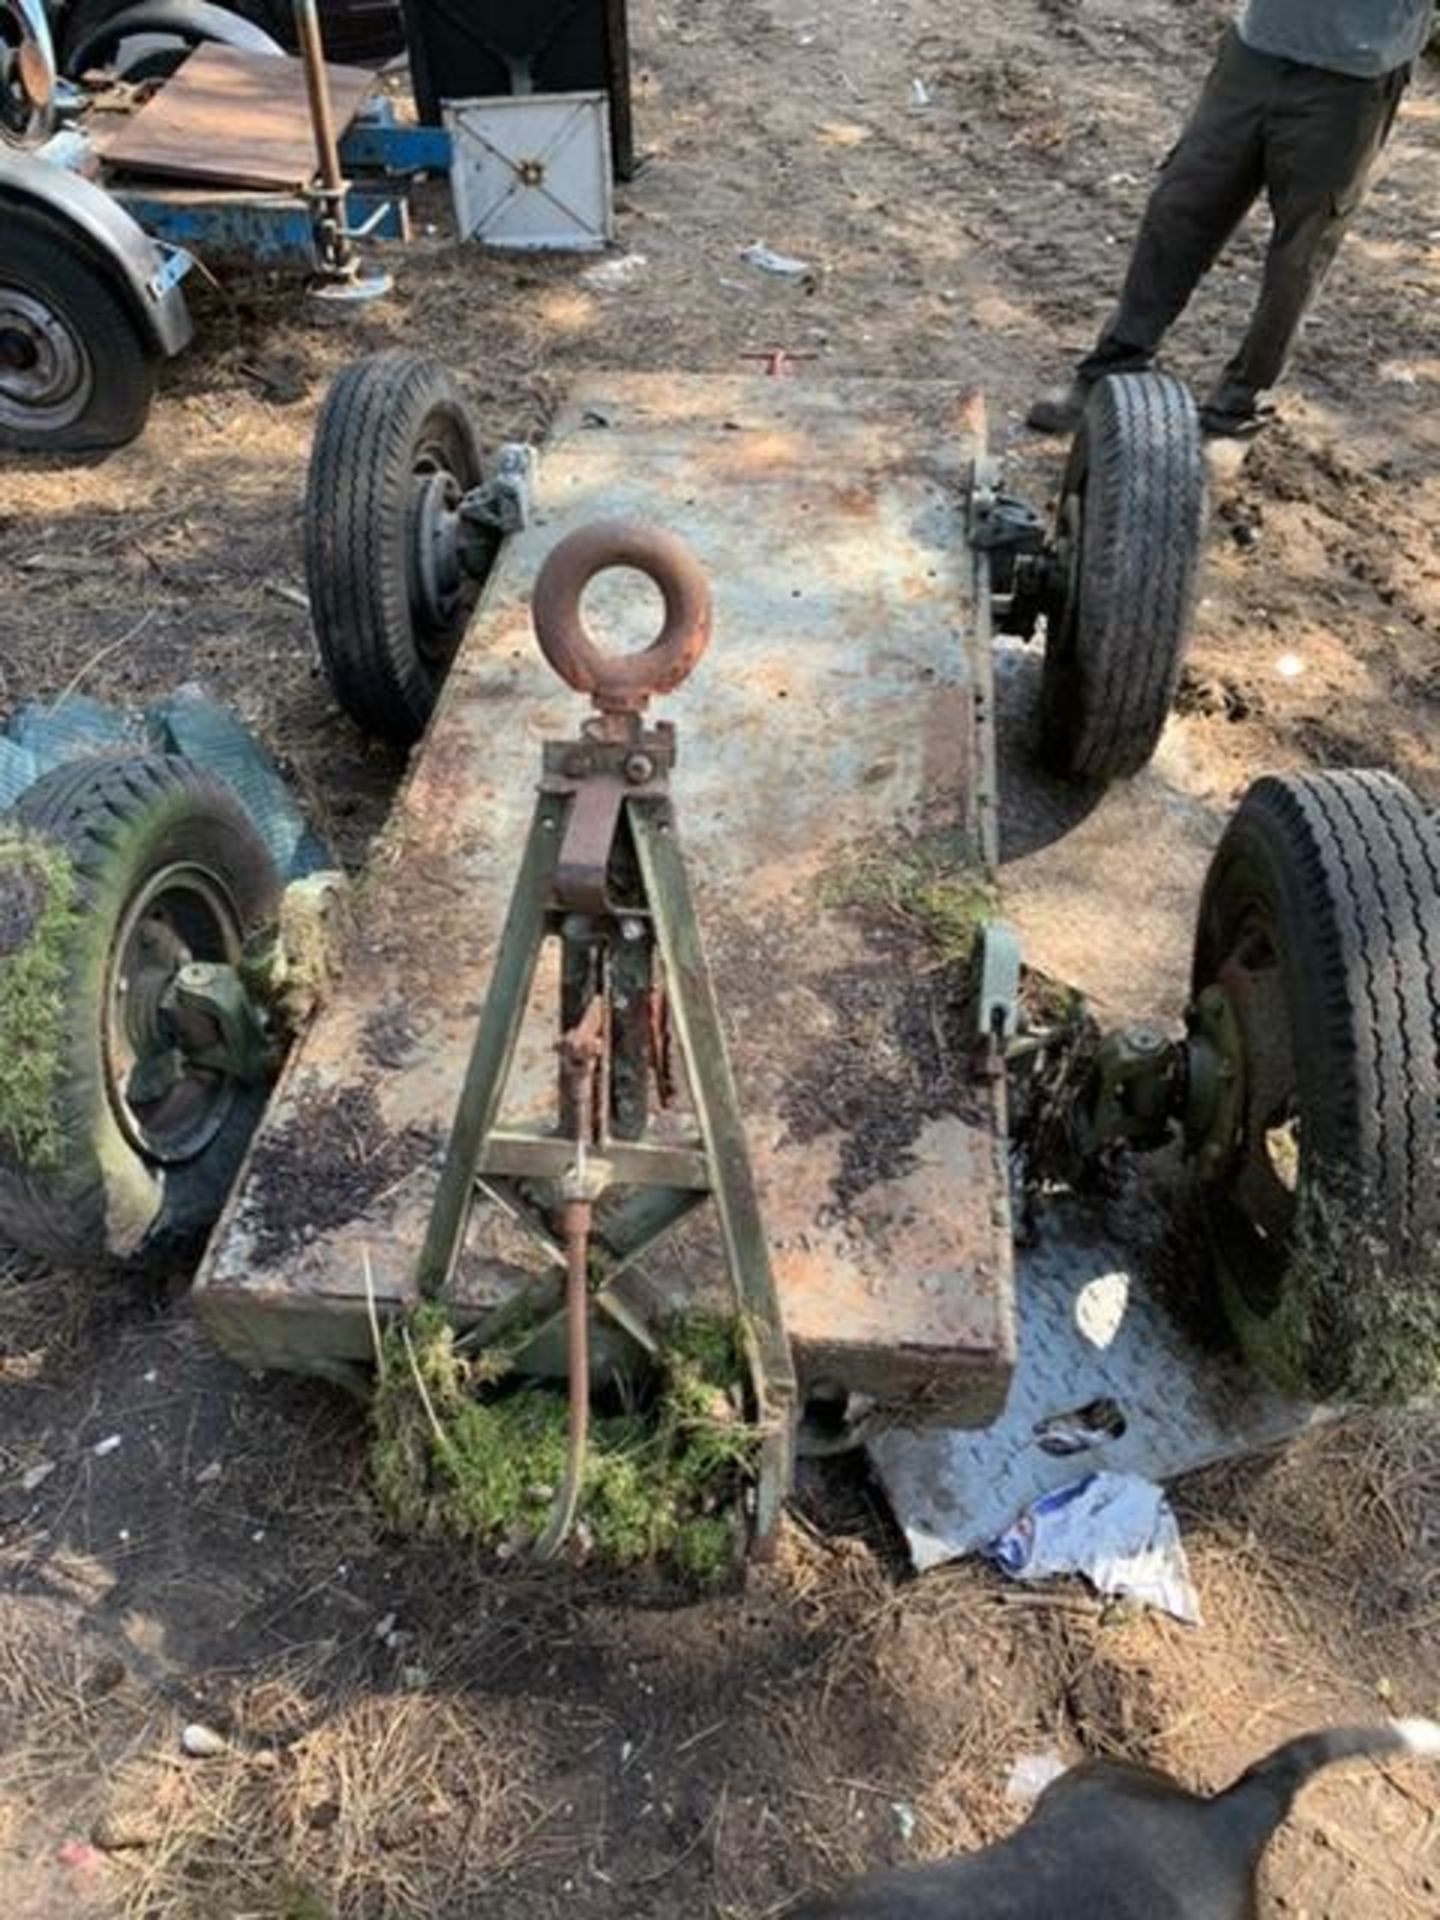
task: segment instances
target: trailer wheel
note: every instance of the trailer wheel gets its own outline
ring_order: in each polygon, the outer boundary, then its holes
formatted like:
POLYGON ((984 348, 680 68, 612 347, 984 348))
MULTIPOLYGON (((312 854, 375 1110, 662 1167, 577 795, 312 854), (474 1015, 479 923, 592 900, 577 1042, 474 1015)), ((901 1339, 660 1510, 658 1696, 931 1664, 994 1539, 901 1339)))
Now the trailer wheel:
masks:
POLYGON ((1042 689, 1042 754, 1048 766, 1067 776, 1104 781, 1136 773, 1153 755, 1174 698, 1194 604, 1206 519, 1205 463, 1197 410, 1186 387, 1171 376, 1147 371, 1098 381, 1069 455, 1058 513, 1056 548, 1062 587, 1048 623, 1042 689))
POLYGON ((59 766, 21 796, 0 879, 0 1024, 27 1024, 27 1079, 0 1075, 0 1205, 0 1238, 43 1257, 88 1266, 176 1257, 193 1248, 219 1214, 263 1105, 266 1088, 202 1060, 181 1041, 161 999, 181 968, 192 961, 234 964, 245 937, 276 910, 280 881, 256 830, 231 794, 182 759, 156 756, 104 757, 59 766))
POLYGON ((139 0, 139 4, 125 4, 123 0, 84 0, 67 10, 62 31, 61 70, 76 80, 86 72, 116 63, 116 77, 132 82, 169 76, 198 45, 213 44, 244 51, 282 56, 285 50, 267 31, 237 10, 215 4, 213 0, 139 0), (127 61, 117 61, 123 45, 129 40, 142 43, 127 61))
POLYGON ((28 148, 41 144, 53 133, 56 116, 54 94, 55 64, 47 13, 37 0, 0 0, 0 146, 28 148))
POLYGON ((1406 787, 1388 774, 1346 771, 1264 778, 1250 788, 1221 842, 1203 890, 1194 963, 1195 1020, 1225 1024, 1233 1042, 1229 1076, 1239 1089, 1222 1137, 1200 1150, 1201 1188, 1227 1313, 1244 1352, 1278 1385, 1316 1399, 1393 1400, 1440 1383, 1440 828, 1406 787))
POLYGON ((322 406, 309 467, 304 522, 306 570, 313 624, 322 660, 339 704, 365 731, 404 745, 422 734, 480 591, 484 567, 462 564, 458 504, 482 477, 476 438, 465 404, 450 374, 437 360, 396 351, 376 354, 342 370, 322 406))
POLYGON ((0 201, 6 231, 0 250, 0 447, 30 451, 99 451, 127 444, 143 430, 154 393, 157 363, 114 278, 66 225, 26 205, 0 201))

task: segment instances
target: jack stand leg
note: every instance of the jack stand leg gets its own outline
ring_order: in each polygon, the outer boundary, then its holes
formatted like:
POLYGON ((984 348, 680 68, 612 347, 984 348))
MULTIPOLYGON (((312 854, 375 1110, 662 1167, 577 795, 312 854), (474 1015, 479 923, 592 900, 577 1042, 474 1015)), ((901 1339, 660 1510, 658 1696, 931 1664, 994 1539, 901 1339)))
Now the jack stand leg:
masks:
POLYGON ((665 977, 680 988, 671 995, 671 1012, 684 1058, 691 1066, 692 1093, 710 1164, 716 1169, 713 1197, 738 1299, 751 1368, 761 1387, 760 1400, 766 1411, 754 1532, 761 1546, 771 1542, 793 1479, 794 1429, 798 1395, 793 1359, 783 1328, 735 1086, 728 1059, 718 1005, 698 931, 698 921, 669 811, 653 802, 631 801, 631 826, 665 977))
POLYGON ((588 1263, 592 1202, 583 1199, 566 1201, 563 1212, 563 1231, 566 1253, 566 1297, 569 1419, 565 1475, 552 1515, 534 1550, 541 1561, 554 1559, 571 1533, 580 1502, 588 1447, 589 1395, 588 1263))
POLYGON ((440 1300, 448 1287, 462 1246, 481 1152, 494 1124, 534 981, 565 815, 565 802, 553 796, 542 796, 528 839, 454 1123, 418 1269, 418 1289, 423 1300, 440 1300))

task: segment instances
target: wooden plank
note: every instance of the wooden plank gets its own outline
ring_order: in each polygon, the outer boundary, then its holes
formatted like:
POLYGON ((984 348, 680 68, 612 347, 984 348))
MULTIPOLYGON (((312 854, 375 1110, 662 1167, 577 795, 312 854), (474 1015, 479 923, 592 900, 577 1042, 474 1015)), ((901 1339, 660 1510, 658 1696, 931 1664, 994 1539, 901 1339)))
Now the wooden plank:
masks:
MULTIPOLYGON (((296 189, 309 185, 318 167, 301 60, 206 45, 195 50, 138 113, 97 134, 95 144, 110 169, 242 187, 296 189)), ((331 65, 327 68, 337 130, 344 131, 374 86, 374 76, 366 70, 331 65)))

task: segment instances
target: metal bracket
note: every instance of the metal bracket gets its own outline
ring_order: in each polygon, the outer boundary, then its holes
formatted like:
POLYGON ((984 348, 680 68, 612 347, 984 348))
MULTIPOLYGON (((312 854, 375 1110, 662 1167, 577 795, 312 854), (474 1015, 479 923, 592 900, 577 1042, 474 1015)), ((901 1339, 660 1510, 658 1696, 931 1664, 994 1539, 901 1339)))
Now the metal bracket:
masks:
POLYGON ((979 1038, 986 1044, 993 1040, 1002 1046, 1013 1037, 1018 1028, 1021 967, 1021 949, 1017 931, 1005 921, 988 921, 980 929, 977 942, 977 973, 976 1020, 979 1038))
POLYGON ((460 513, 463 520, 503 534, 519 533, 530 524, 533 492, 537 466, 536 450, 528 444, 511 442, 501 446, 489 473, 482 483, 468 492, 461 503, 460 513))
POLYGON ((177 972, 164 1003, 177 1044, 191 1065, 217 1070, 243 1085, 264 1085, 274 1077, 281 1052, 235 968, 225 964, 193 962, 177 972))
POLYGON ((147 283, 153 299, 161 300, 186 277, 196 264, 195 257, 184 248, 162 241, 156 241, 161 257, 158 266, 147 283))
POLYGON ((975 494, 971 539, 975 549, 989 554, 997 630, 1026 639, 1032 638, 1040 617, 1052 610, 1062 583, 1057 574, 1057 558, 1046 521, 1040 513, 1020 498, 988 488, 975 494))

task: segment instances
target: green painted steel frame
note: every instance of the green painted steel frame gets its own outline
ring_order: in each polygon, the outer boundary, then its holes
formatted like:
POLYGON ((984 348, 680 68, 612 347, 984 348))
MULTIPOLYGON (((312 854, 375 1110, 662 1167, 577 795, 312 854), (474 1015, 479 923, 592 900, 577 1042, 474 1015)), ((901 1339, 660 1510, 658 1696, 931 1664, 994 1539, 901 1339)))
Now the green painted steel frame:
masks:
MULTIPOLYGON (((623 804, 663 968, 670 1011, 701 1135, 698 1149, 618 1141, 603 1152, 612 1183, 634 1188, 618 1218, 606 1223, 613 1256, 594 1304, 643 1348, 655 1349, 645 1321, 615 1288, 626 1267, 665 1238, 706 1196, 715 1204, 736 1304, 761 1446, 754 1531, 757 1546, 770 1540, 792 1482, 798 1388, 791 1350, 784 1330, 733 1076, 669 798, 629 796, 623 804)), ((547 1323, 554 1319, 564 1261, 554 1236, 514 1181, 563 1175, 572 1153, 564 1138, 496 1130, 496 1122, 545 939, 557 915, 557 867, 572 795, 540 792, 496 957, 417 1268, 420 1297, 442 1300, 455 1272, 477 1186, 491 1193, 557 1264, 529 1290, 522 1312, 540 1298, 547 1323)), ((517 1302, 503 1316, 513 1321, 517 1302)))

